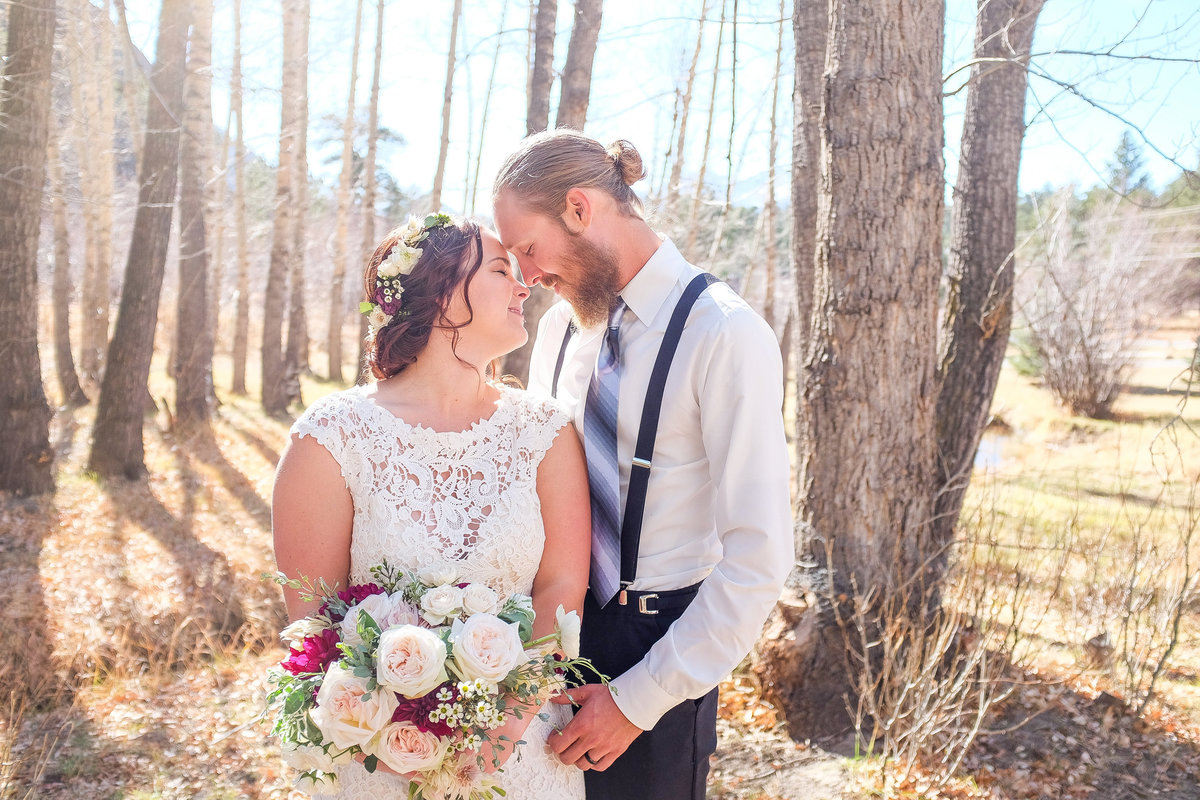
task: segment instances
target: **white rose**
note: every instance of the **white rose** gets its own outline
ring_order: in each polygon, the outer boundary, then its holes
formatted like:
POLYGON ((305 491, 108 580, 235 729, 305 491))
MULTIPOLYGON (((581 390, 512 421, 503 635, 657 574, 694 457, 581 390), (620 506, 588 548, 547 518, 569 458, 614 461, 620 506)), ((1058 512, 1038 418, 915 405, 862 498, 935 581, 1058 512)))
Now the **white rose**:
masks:
POLYGON ((325 794, 335 795, 340 792, 340 783, 337 775, 333 773, 305 773, 297 778, 293 784, 295 789, 308 795, 325 794))
POLYGON ((567 658, 572 659, 578 658, 580 653, 580 641, 581 619, 576 611, 565 612, 564 607, 560 604, 556 610, 556 626, 558 630, 558 635, 562 649, 567 658))
POLYGON ((378 593, 366 597, 349 607, 344 618, 340 624, 341 641, 354 646, 362 645, 363 641, 358 632, 359 615, 364 612, 374 620, 381 630, 385 627, 382 620, 392 612, 392 601, 388 594, 378 593))
POLYGON ((457 572, 453 567, 445 565, 439 566, 431 566, 420 570, 417 576, 419 581, 427 586, 437 586, 455 583, 457 576, 457 572))
POLYGON ((510 671, 527 660, 520 637, 518 623, 508 623, 491 614, 475 614, 464 623, 456 620, 452 629, 453 659, 457 673, 466 680, 479 679, 494 686, 502 681, 510 671))
POLYGON ((402 593, 398 592, 388 595, 388 607, 380 609, 380 616, 374 617, 382 630, 405 625, 417 625, 419 621, 419 611, 415 606, 405 600, 402 593))
POLYGON ((455 586, 441 585, 428 590, 422 597, 420 603, 424 619, 432 625, 440 625, 448 618, 456 616, 462 608, 463 596, 463 590, 455 586))
POLYGON ((444 641, 430 630, 413 625, 404 625, 386 630, 380 637, 376 654, 377 681, 380 685, 397 692, 408 698, 421 697, 448 678, 445 665, 447 651, 444 641))
POLYGON ((319 636, 323 630, 332 629, 333 625, 329 619, 321 614, 316 616, 302 618, 293 622, 284 628, 280 634, 280 639, 290 647, 296 648, 300 647, 305 638, 312 636, 319 636))
POLYGON ((334 759, 328 755, 323 747, 312 745, 300 745, 293 743, 285 743, 282 750, 284 761, 294 768, 302 772, 331 772, 334 767, 334 759))
POLYGON ((384 313, 381 308, 377 307, 369 313, 368 322, 372 328, 377 330, 388 324, 391 320, 391 316, 384 313))
POLYGON ((374 755, 389 768, 399 773, 417 772, 435 769, 441 765, 448 752, 449 742, 441 739, 432 733, 422 731, 410 721, 401 721, 392 723, 385 727, 379 737, 373 742, 369 752, 374 755))
POLYGON ((483 584, 470 584, 463 589, 462 609, 469 614, 483 613, 488 614, 495 614, 498 604, 499 596, 496 591, 483 584))
POLYGON ((393 692, 379 689, 369 693, 369 699, 365 699, 368 693, 366 680, 355 676, 352 671, 335 663, 329 669, 317 694, 317 707, 310 712, 310 717, 326 738, 342 749, 357 745, 361 747, 371 740, 390 720, 398 704, 393 692))

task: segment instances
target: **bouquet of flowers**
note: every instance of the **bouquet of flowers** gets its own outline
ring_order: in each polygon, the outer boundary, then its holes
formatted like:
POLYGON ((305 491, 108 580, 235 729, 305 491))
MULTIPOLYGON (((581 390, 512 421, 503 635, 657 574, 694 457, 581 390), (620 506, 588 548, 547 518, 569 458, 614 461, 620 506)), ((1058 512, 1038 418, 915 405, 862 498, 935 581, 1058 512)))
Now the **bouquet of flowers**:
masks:
POLYGON ((301 590, 303 598, 323 601, 317 613, 290 624, 280 635, 290 649, 288 657, 269 671, 268 711, 274 710, 273 733, 282 743, 286 760, 303 772, 296 784, 307 791, 337 791, 336 765, 359 759, 369 773, 381 764, 410 778, 410 798, 475 800, 504 793, 485 769, 490 751, 494 768, 499 766, 498 751, 521 744, 495 732, 508 718, 534 712, 554 693, 565 688, 567 677, 581 678, 590 663, 579 657, 579 616, 558 606, 555 633, 535 640, 531 635, 534 616, 531 598, 520 594, 503 599, 485 584, 459 583, 451 570, 429 569, 415 575, 383 564, 371 569, 375 582, 334 592, 328 585, 276 576, 277 583, 301 590))

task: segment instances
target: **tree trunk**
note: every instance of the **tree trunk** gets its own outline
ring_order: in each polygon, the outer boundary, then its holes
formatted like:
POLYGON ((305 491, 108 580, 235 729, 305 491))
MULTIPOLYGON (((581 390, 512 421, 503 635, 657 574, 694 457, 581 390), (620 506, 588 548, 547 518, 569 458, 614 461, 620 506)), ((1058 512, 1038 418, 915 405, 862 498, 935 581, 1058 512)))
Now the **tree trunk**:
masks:
MULTIPOLYGON (((227 263, 225 241, 228 228, 228 216, 226 212, 228 200, 229 150, 233 120, 232 104, 227 111, 222 136, 218 147, 219 157, 212 176, 215 187, 209 217, 212 224, 211 237, 212 244, 209 249, 210 265, 210 278, 207 302, 208 326, 211 336, 209 372, 212 374, 216 348, 221 344, 221 308, 227 263)), ((210 381, 209 405, 214 408, 220 405, 216 394, 215 381, 210 381)))
POLYGON ((296 97, 299 110, 298 131, 293 180, 295 204, 292 233, 294 238, 289 313, 285 358, 286 390, 288 403, 302 402, 300 380, 300 375, 310 373, 309 344, 307 321, 306 282, 308 187, 307 149, 308 113, 308 76, 310 17, 310 0, 303 0, 301 24, 299 85, 296 97))
MULTIPOLYGON (((365 176, 362 215, 362 238, 359 265, 363 270, 375 248, 375 210, 377 185, 375 172, 376 168, 379 125, 379 100, 383 43, 384 10, 384 0, 378 0, 372 84, 368 118, 367 147, 364 165, 365 176)), ((358 360, 356 371, 356 383, 364 383, 367 375, 365 346, 367 334, 366 316, 359 314, 359 337, 358 360)))
POLYGON ((601 24, 602 13, 601 0, 576 0, 573 27, 561 80, 560 99, 556 119, 556 127, 568 127, 580 130, 584 129, 590 96, 592 70, 601 24))
POLYGON ((0 272, 0 343, 0 376, 0 442, 0 489, 21 496, 53 491, 53 453, 49 444, 49 422, 51 415, 42 384, 40 355, 37 340, 37 273, 38 241, 52 99, 51 76, 55 26, 55 0, 28 0, 9 7, 6 55, 0 87, 0 118, 6 122, 0 133, 0 206, 0 272))
POLYGON ((88 465, 88 469, 104 476, 137 477, 145 473, 142 433, 143 413, 162 283, 176 191, 190 5, 186 0, 164 0, 161 10, 155 64, 151 77, 152 92, 148 104, 138 207, 135 217, 117 321, 107 357, 88 465))
POLYGON ((547 129, 549 120, 549 109, 550 95, 553 82, 553 63, 558 5, 557 0, 537 0, 537 10, 534 37, 534 55, 528 91, 527 120, 527 136, 547 129))
POLYGON ((678 202, 683 167, 687 125, 698 63, 702 48, 704 28, 709 8, 709 0, 705 0, 701 8, 701 14, 697 31, 696 41, 689 68, 684 94, 680 105, 678 135, 674 160, 666 193, 665 209, 668 215, 673 215, 678 202))
POLYGON ((937 409, 937 429, 940 489, 933 538, 945 545, 953 536, 1003 361, 1011 324, 1018 196, 1017 179, 1025 124, 1026 68, 1036 22, 1044 0, 979 0, 974 56, 979 62, 972 67, 962 133, 959 168, 953 199, 948 295, 941 322, 940 373, 941 385, 937 409))
POLYGON ((297 213, 295 193, 295 164, 300 135, 299 109, 295 101, 300 83, 299 29, 304 0, 284 0, 282 19, 283 28, 281 129, 276 180, 272 243, 264 302, 261 358, 262 362, 262 403, 267 414, 280 415, 285 414, 288 402, 283 347, 283 321, 288 297, 287 290, 292 268, 294 245, 293 219, 297 213))
POLYGON ((771 629, 775 640, 763 654, 767 684, 787 710, 792 735, 816 737, 849 727, 844 698, 854 696, 853 676, 835 613, 865 615, 868 636, 874 636, 878 603, 895 598, 908 580, 937 581, 923 572, 929 549, 935 483, 936 325, 942 215, 942 154, 941 66, 944 9, 935 4, 905 6, 831 3, 820 131, 821 167, 813 313, 799 401, 805 406, 799 473, 803 543, 819 553, 818 567, 804 576, 822 603, 798 614, 793 607, 781 613, 788 627, 771 629))
MULTIPOLYGON (((765 260, 766 282, 763 315, 765 321, 775 330, 775 303, 778 251, 776 229, 776 172, 775 165, 778 142, 777 130, 779 89, 782 78, 782 48, 784 27, 784 1, 780 0, 780 20, 777 41, 775 76, 772 87, 772 93, 769 136, 767 196, 764 210, 766 231, 765 240, 765 260)), ((787 351, 790 346, 785 335, 781 340, 782 354, 785 366, 788 362, 787 351)), ((788 380, 787 369, 783 372, 785 388, 788 380)))
MULTIPOLYGON (((820 177, 818 166, 823 77, 828 39, 829 13, 827 0, 795 0, 793 18, 795 73, 793 91, 793 119, 791 193, 791 257, 793 277, 793 302, 795 329, 791 342, 796 370, 796 393, 798 398, 802 390, 801 369, 805 360, 810 328, 813 290, 818 192, 820 177)), ((797 401, 794 442, 797 462, 802 457, 805 405, 797 401)), ((797 491, 794 495, 798 505, 801 495, 797 491)))
POLYGON ((453 83, 456 60, 456 50, 459 22, 462 11, 462 0, 454 0, 449 49, 447 59, 441 122, 442 122, 439 154, 430 203, 430 210, 440 211, 446 159, 449 145, 453 83))
POLYGON ((53 314, 55 366, 64 405, 70 408, 86 405, 89 401, 81 386, 75 366, 70 339, 69 311, 73 304, 70 271, 70 237, 62 162, 60 151, 61 141, 51 141, 48 149, 54 246, 51 309, 53 314))
POLYGON ((722 0, 716 52, 714 58, 713 78, 706 132, 700 165, 689 214, 684 255, 690 259, 694 259, 698 226, 698 215, 703 200, 704 184, 708 156, 710 152, 721 54, 723 44, 726 16, 726 1, 722 0))
POLYGON ((95 17, 100 13, 86 0, 76 0, 71 27, 76 46, 69 61, 76 146, 83 203, 85 246, 82 292, 81 345, 81 369, 85 380, 94 385, 98 383, 104 368, 104 356, 108 343, 110 320, 110 281, 113 256, 112 235, 112 206, 114 190, 113 89, 110 70, 94 68, 96 53, 100 53, 106 64, 112 61, 103 49, 106 40, 111 45, 111 37, 103 35, 107 25, 98 25, 95 17))
MULTIPOLYGON (((734 180, 733 152, 736 117, 737 33, 738 0, 733 0, 733 16, 731 24, 731 33, 730 126, 727 150, 727 176, 724 201, 709 250, 708 259, 710 264, 715 260, 720 247, 731 206, 732 185, 734 180)), ((715 69, 719 71, 719 62, 715 69)))
MULTIPOLYGON (((569 127, 582 130, 585 122, 590 93, 591 72, 601 23, 600 1, 596 0, 576 0, 575 19, 562 78, 560 100, 555 127, 569 127)), ((528 380, 529 366, 536 330, 544 313, 554 304, 556 298, 553 291, 534 285, 524 306, 526 324, 531 334, 526 344, 509 354, 504 360, 503 371, 523 382, 528 380)), ((545 34, 542 28, 541 11, 539 6, 539 36, 551 35, 549 47, 553 47, 552 28, 550 34, 545 34)), ((531 94, 529 108, 534 111, 535 99, 531 94)), ((527 126, 533 133, 534 120, 527 120, 527 126)))
POLYGON ((208 401, 212 379, 211 368, 212 332, 209 326, 207 216, 207 178, 213 129, 211 109, 211 58, 212 0, 193 0, 193 23, 188 55, 184 113, 185 127, 180 146, 180 242, 175 354, 176 423, 184 429, 202 428, 208 425, 210 415, 208 401))
POLYGON ((327 341, 328 379, 339 383, 343 381, 341 340, 345 306, 346 261, 348 257, 348 230, 352 199, 351 194, 354 166, 354 145, 357 74, 361 43, 363 0, 357 0, 346 116, 343 121, 342 161, 337 196, 337 214, 332 278, 330 288, 330 308, 327 341))
POLYGON ((249 271, 248 238, 246 212, 245 171, 246 154, 244 136, 241 60, 241 0, 233 0, 234 28, 234 45, 233 62, 230 82, 231 116, 236 118, 234 165, 234 201, 236 296, 235 328, 232 352, 232 376, 231 389, 236 394, 247 395, 247 386, 245 381, 249 341, 249 271))
POLYGON ((137 71, 134 54, 135 50, 130 33, 124 0, 115 0, 121 27, 124 81, 121 87, 129 123, 131 147, 135 160, 135 174, 141 175, 141 146, 143 135, 140 126, 141 116, 138 112, 136 81, 137 71))

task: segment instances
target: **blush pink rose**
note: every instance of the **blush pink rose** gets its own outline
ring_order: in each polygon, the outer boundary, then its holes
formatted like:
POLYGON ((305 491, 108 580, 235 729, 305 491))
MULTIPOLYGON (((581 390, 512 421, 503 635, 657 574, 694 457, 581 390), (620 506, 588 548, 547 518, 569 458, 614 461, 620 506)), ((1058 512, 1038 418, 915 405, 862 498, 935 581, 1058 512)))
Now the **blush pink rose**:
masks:
POLYGON ((442 739, 430 732, 421 731, 416 725, 407 721, 391 722, 385 727, 377 739, 372 742, 369 752, 377 757, 388 767, 401 774, 431 770, 441 765, 448 752, 448 740, 442 739))

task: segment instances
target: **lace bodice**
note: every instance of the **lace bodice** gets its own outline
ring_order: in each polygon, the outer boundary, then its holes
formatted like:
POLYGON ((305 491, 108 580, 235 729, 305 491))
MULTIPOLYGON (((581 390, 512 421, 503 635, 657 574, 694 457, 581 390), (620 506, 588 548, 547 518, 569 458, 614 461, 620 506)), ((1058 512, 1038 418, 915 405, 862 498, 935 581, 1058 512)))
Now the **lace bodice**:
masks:
POLYGON ((503 389, 493 414, 464 431, 442 432, 403 421, 373 401, 360 387, 318 400, 294 425, 293 432, 314 437, 338 462, 353 499, 354 511, 350 577, 353 582, 370 582, 369 568, 385 559, 414 570, 436 565, 453 565, 462 581, 483 582, 502 593, 529 592, 541 557, 544 535, 536 486, 537 466, 569 417, 550 401, 512 389, 503 389))
MULTIPOLYGON (((335 457, 353 500, 354 514, 351 548, 350 582, 370 582, 370 568, 384 561, 416 571, 431 566, 453 566, 460 581, 482 582, 504 595, 530 592, 541 559, 545 537, 536 485, 538 465, 570 416, 551 399, 503 387, 494 412, 464 431, 442 432, 404 421, 374 402, 364 387, 356 387, 316 401, 293 425, 292 433, 312 437, 335 457)), ((582 772, 560 764, 544 747, 552 725, 562 726, 566 706, 546 706, 551 720, 534 719, 524 737, 529 744, 503 770, 508 800, 583 797, 582 772)), ((407 798, 407 781, 380 774, 369 775, 358 764, 339 769, 343 798, 407 798)))

